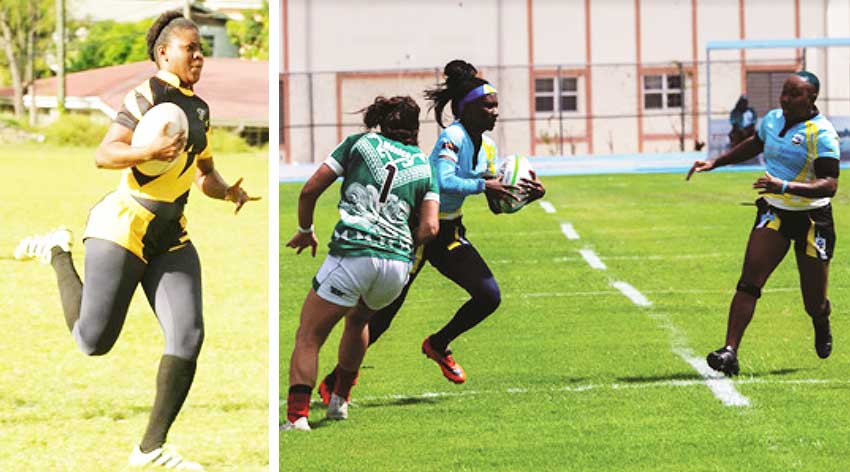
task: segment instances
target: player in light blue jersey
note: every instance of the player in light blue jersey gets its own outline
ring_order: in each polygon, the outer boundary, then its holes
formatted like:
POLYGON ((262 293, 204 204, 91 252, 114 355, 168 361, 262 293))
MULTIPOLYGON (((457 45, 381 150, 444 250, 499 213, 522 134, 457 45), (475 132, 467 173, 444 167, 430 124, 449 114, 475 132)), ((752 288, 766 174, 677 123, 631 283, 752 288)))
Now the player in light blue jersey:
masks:
POLYGON ((839 171, 839 140, 834 128, 815 106, 820 84, 816 76, 808 71, 791 74, 784 84, 780 97, 781 108, 770 111, 759 123, 757 133, 714 161, 696 161, 688 174, 688 179, 696 172, 705 172, 721 166, 745 161, 763 152, 767 169, 752 185, 764 196, 757 200, 758 213, 750 236, 740 279, 730 307, 725 347, 708 354, 707 361, 712 368, 728 375, 736 375, 739 370, 737 352, 742 336, 753 315, 756 303, 768 278, 784 257, 793 240, 805 310, 812 319, 815 336, 815 351, 822 360, 831 355, 832 341, 829 319, 831 307, 827 294, 829 264, 835 246, 835 234, 830 200, 837 190, 839 171))

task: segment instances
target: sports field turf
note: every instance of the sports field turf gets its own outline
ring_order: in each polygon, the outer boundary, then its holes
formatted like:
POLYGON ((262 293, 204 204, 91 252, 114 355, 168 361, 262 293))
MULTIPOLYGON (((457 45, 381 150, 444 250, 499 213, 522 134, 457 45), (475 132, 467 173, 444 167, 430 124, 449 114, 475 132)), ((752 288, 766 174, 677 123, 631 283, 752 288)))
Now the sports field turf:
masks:
MULTIPOLYGON (((0 363, 0 471, 124 471, 130 451, 144 433, 155 390, 155 376, 163 345, 161 331, 140 288, 136 293, 122 334, 113 350, 106 357, 88 358, 81 354, 66 329, 52 268, 34 261, 20 262, 11 258, 19 238, 66 225, 75 233, 75 266, 83 273, 82 233, 90 208, 118 183, 119 172, 95 169, 92 149, 72 149, 31 145, 3 147, 0 153, 0 174, 5 178, 0 190, 0 219, 3 227, 0 242, 0 333, 0 363)), ((264 198, 247 204, 238 216, 233 215, 233 204, 209 199, 194 188, 186 210, 190 235, 201 257, 206 336, 194 385, 168 439, 183 456, 206 465, 208 470, 267 471, 268 380, 267 160, 264 151, 251 155, 216 155, 216 166, 229 182, 243 175, 245 189, 264 198)))
MULTIPOLYGON (((834 202, 838 244, 830 275, 835 350, 827 361, 816 358, 810 321, 803 310, 793 255, 789 254, 768 283, 740 350, 741 374, 731 385, 706 380, 697 370, 706 353, 723 345, 728 306, 739 275, 746 239, 755 215, 751 185, 759 173, 715 173, 696 176, 691 183, 673 174, 560 177, 544 178, 555 213, 547 213, 536 203, 514 215, 492 216, 480 196, 465 204, 467 235, 489 262, 502 288, 503 304, 493 316, 451 345, 470 378, 462 387, 448 383, 419 350, 423 337, 442 327, 467 296, 429 266, 420 275, 394 325, 368 353, 347 422, 324 422, 324 408, 313 403, 312 433, 281 433, 281 470, 614 470, 723 471, 850 470, 847 400, 850 395, 850 287, 848 190, 842 188, 834 202), (628 282, 652 304, 641 307, 611 285, 615 282, 628 282), (592 249, 607 269, 592 269, 578 251, 592 249), (560 224, 571 223, 581 239, 567 240, 560 224), (725 406, 721 399, 749 402, 749 406, 725 406)), ((337 186, 321 199, 316 225, 323 250, 315 260, 282 247, 295 230, 295 205, 299 184, 280 185, 281 289, 281 412, 284 416, 288 366, 300 305, 325 252, 331 226, 336 222, 337 186)), ((321 352, 322 375, 335 363, 339 326, 321 352)))

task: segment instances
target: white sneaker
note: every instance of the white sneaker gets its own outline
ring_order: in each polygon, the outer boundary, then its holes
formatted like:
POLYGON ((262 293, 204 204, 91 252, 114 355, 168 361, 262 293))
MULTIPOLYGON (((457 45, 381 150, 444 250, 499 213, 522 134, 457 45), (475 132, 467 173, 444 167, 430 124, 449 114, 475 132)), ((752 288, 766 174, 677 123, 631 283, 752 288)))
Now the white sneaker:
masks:
POLYGON ((311 431, 308 421, 306 417, 299 417, 294 423, 287 420, 280 428, 281 431, 311 431))
POLYGON ((200 464, 183 459, 175 450, 167 446, 160 447, 148 453, 143 453, 138 445, 134 449, 129 458, 129 463, 130 467, 146 467, 152 469, 166 469, 196 471, 203 471, 204 469, 200 464))
POLYGON ((327 409, 326 418, 334 420, 344 420, 348 418, 348 410, 349 402, 345 399, 333 393, 331 396, 327 409))
POLYGON ((15 259, 19 260, 36 259, 45 264, 50 264, 52 256, 52 248, 57 246, 66 252, 70 252, 72 241, 72 232, 63 226, 54 231, 43 235, 38 235, 27 237, 20 241, 15 250, 14 255, 15 259))

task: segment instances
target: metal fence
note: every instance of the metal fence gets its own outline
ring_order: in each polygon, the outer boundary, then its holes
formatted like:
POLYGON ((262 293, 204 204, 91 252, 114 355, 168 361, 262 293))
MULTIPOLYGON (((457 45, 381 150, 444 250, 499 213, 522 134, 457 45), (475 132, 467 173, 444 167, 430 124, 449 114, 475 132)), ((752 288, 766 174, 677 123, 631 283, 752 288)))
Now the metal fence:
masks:
MULTIPOLYGON (((771 87, 754 89, 763 74, 777 74, 778 78, 805 67, 820 75, 825 85, 817 102, 833 113, 850 115, 850 92, 846 79, 850 61, 850 53, 845 49, 829 58, 819 50, 787 50, 766 58, 741 60, 739 53, 712 55, 710 84, 706 82, 705 62, 677 61, 638 64, 633 63, 488 66, 479 68, 480 76, 491 82, 499 91, 499 121, 493 134, 502 155, 516 153, 539 156, 560 156, 622 154, 700 150, 708 139, 717 139, 722 130, 706 130, 706 123, 728 122, 729 111, 750 85, 751 102, 770 108, 778 105, 778 92, 771 87), (710 86, 713 108, 707 121, 706 96, 710 86)), ((440 131, 422 92, 442 80, 442 68, 436 68, 295 72, 281 75, 281 161, 287 163, 319 162, 345 136, 363 129, 362 118, 356 111, 370 104, 376 96, 411 95, 422 107, 420 146, 427 151, 440 131)), ((451 122, 451 116, 445 115, 443 123, 451 122)), ((756 110, 760 116, 768 110, 756 110)))

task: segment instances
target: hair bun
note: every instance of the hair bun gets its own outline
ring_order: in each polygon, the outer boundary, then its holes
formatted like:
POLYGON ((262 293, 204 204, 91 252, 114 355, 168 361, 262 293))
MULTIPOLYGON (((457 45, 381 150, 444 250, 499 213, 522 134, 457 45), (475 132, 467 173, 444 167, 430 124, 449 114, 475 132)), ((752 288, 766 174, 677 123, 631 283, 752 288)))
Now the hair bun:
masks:
POLYGON ((478 71, 473 65, 463 60, 457 59, 449 62, 444 68, 444 74, 446 77, 446 82, 447 84, 460 82, 475 77, 478 71))

